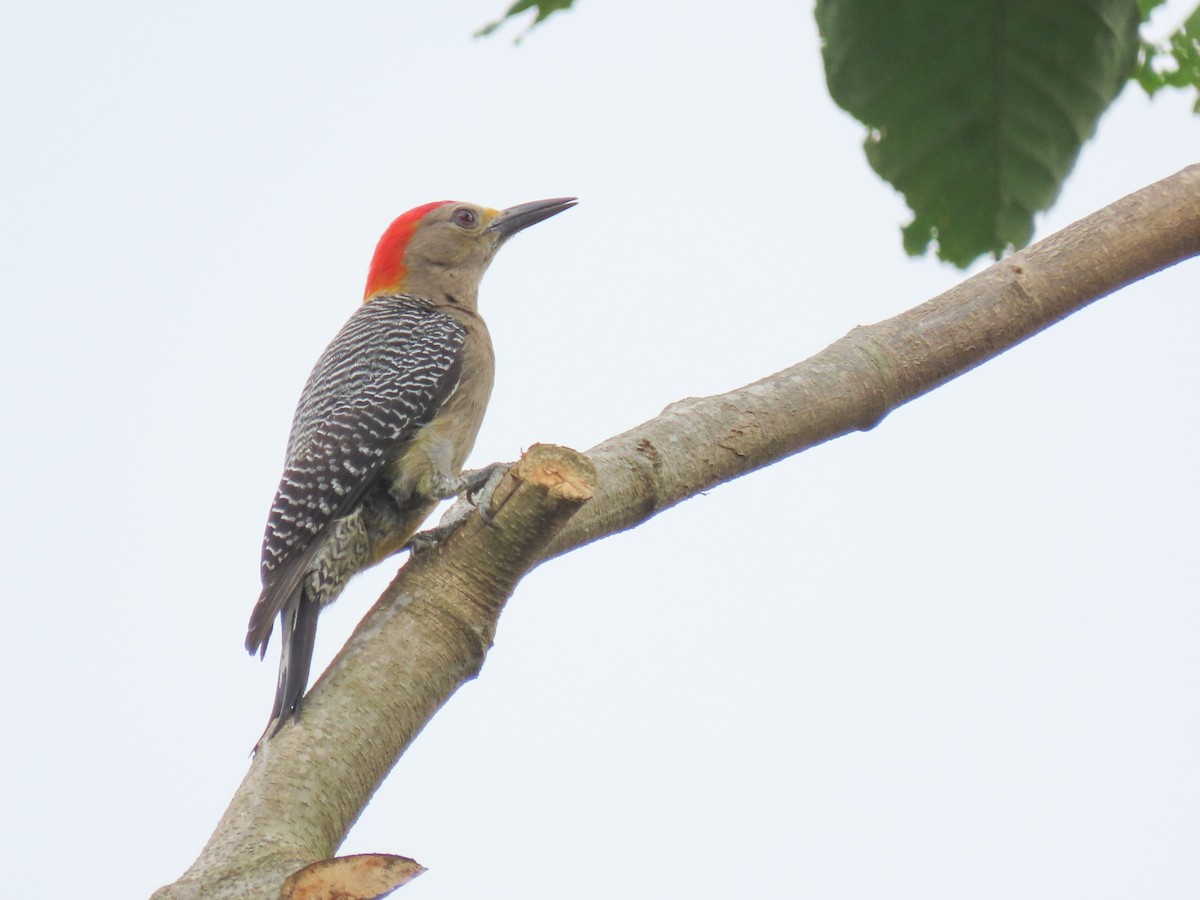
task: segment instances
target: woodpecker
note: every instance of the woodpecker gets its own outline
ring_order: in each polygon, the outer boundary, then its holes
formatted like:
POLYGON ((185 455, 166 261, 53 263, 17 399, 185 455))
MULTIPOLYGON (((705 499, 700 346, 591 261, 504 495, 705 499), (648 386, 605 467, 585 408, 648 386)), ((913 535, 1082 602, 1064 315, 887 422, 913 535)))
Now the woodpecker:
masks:
POLYGON ((490 471, 461 472, 474 444, 494 382, 494 356, 488 330, 476 307, 481 277, 501 245, 515 233, 575 205, 575 197, 524 203, 501 211, 456 201, 429 202, 398 217, 381 237, 371 262, 363 302, 322 353, 303 388, 290 432, 283 474, 267 522, 261 556, 262 591, 251 614, 245 645, 250 653, 264 655, 277 615, 282 623, 282 642, 278 684, 266 738, 297 713, 308 679, 319 611, 337 598, 351 576, 400 550, 439 501, 479 487, 490 471))

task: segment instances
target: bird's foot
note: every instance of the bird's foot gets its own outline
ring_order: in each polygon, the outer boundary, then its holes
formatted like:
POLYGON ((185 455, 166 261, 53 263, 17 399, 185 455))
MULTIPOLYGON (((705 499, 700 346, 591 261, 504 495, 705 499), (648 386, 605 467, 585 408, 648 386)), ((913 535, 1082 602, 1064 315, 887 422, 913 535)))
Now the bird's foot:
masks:
POLYGON ((456 478, 449 478, 438 486, 438 493, 445 498, 458 497, 457 501, 447 511, 438 525, 413 535, 403 549, 407 549, 415 555, 433 547, 464 523, 474 508, 487 525, 495 527, 491 509, 491 499, 500 481, 515 463, 492 463, 482 468, 465 472, 456 478))
POLYGON ((465 471, 456 477, 445 477, 436 482, 434 488, 436 495, 444 499, 466 496, 469 501, 478 508, 485 521, 491 524, 491 514, 478 502, 481 497, 486 498, 489 504, 491 496, 503 475, 516 464, 509 462, 497 462, 478 469, 465 471))
POLYGON ((403 549, 408 549, 411 555, 417 555, 431 549, 444 540, 465 522, 472 512, 472 505, 464 498, 452 505, 443 516, 438 525, 412 535, 403 549))
POLYGON ((492 513, 492 501, 494 493, 500 482, 512 467, 514 463, 495 463, 471 474, 483 473, 484 477, 479 483, 466 497, 467 501, 477 509, 482 520, 490 527, 496 527, 492 513))
POLYGON ((497 472, 501 473, 511 468, 515 464, 510 462, 496 462, 478 469, 464 471, 457 477, 446 479, 444 484, 438 486, 439 492, 444 499, 456 497, 466 493, 475 493, 496 476, 497 472))

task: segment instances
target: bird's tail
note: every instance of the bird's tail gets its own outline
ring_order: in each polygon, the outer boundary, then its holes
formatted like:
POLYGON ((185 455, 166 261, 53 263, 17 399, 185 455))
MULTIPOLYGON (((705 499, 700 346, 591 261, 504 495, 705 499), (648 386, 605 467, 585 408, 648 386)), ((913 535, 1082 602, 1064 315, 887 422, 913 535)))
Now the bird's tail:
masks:
POLYGON ((308 681, 315 642, 316 629, 320 608, 308 595, 302 586, 298 586, 281 611, 282 634, 279 671, 276 692, 270 721, 256 748, 266 739, 277 733, 290 718, 296 716, 308 681))

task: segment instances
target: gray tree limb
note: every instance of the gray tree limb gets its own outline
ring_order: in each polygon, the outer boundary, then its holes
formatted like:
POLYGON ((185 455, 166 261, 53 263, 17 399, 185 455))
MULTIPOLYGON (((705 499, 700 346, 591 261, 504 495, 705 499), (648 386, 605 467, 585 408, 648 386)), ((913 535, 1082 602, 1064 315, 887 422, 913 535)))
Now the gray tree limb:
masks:
POLYGON ((413 738, 459 686, 478 674, 505 602, 525 573, 550 558, 638 524, 693 495, 844 434, 874 427, 890 412, 1131 282, 1200 253, 1200 169, 1199 164, 1117 201, 900 316, 853 331, 810 359, 730 393, 675 402, 660 415, 580 455, 560 448, 533 448, 498 489, 499 508, 492 528, 475 515, 443 544, 407 563, 311 692, 300 721, 287 727, 258 754, 207 846, 186 874, 154 895, 158 898, 278 897, 284 878, 306 864, 331 857, 370 797, 413 738))

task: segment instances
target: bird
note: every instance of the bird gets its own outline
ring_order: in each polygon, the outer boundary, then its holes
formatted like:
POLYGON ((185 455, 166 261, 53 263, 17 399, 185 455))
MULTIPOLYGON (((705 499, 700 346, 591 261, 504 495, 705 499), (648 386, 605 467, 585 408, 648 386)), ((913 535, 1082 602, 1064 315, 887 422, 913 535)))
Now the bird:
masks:
POLYGON ((319 612, 336 599, 352 576, 402 549, 440 500, 478 489, 497 466, 464 473, 462 469, 479 431, 494 382, 494 355, 488 329, 478 310, 479 283, 497 251, 513 234, 576 205, 576 197, 529 202, 499 210, 459 201, 439 201, 416 207, 395 219, 380 238, 370 265, 363 300, 318 359, 299 397, 287 445, 284 468, 267 520, 261 558, 262 589, 249 619, 245 647, 263 658, 277 617, 282 630, 278 681, 270 720, 259 745, 298 715, 309 676, 319 612))

